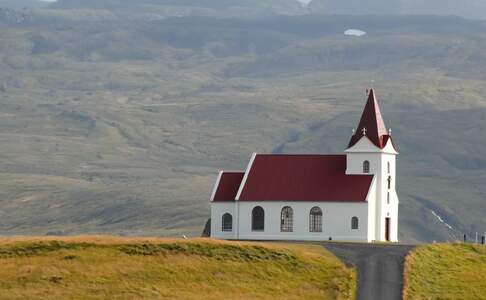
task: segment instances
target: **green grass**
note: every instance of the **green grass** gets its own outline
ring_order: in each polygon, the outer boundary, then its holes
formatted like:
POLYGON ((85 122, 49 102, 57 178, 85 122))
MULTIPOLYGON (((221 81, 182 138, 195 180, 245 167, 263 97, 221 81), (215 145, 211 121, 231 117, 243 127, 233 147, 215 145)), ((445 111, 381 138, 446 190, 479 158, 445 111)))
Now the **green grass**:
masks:
POLYGON ((0 240, 0 299, 224 299, 354 299, 356 275, 354 271, 345 267, 340 261, 320 246, 279 244, 222 242, 203 239, 193 240, 161 239, 126 239, 107 237, 81 237, 77 238, 52 239, 46 238, 0 240))
POLYGON ((466 244, 432 244, 417 247, 407 258, 405 270, 405 299, 486 299, 486 246, 466 244))

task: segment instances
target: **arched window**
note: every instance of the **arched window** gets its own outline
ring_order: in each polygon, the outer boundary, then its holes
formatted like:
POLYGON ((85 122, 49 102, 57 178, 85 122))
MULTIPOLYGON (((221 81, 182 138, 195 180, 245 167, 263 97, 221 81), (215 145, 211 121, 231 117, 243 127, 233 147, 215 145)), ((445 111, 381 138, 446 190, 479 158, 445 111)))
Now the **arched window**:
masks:
POLYGON ((387 169, 389 175, 391 171, 391 167, 390 162, 387 162, 387 169))
POLYGON ((228 213, 225 213, 222 217, 222 231, 229 232, 233 231, 232 230, 232 215, 228 213))
POLYGON ((388 189, 391 189, 391 185, 392 177, 390 176, 389 175, 387 180, 388 182, 388 189))
POLYGON ((261 206, 257 206, 253 208, 252 213, 252 231, 264 231, 264 223, 265 215, 264 210, 261 206))
POLYGON ((358 217, 354 216, 353 218, 352 216, 351 224, 351 228, 354 229, 358 229, 359 227, 359 222, 358 217))
POLYGON ((370 162, 366 160, 366 161, 363 162, 363 173, 370 173, 370 162))
POLYGON ((310 210, 309 223, 309 231, 312 232, 322 232, 322 210, 318 207, 314 207, 310 210))
POLYGON ((387 204, 390 204, 390 192, 388 192, 387 195, 387 204))
POLYGON ((293 230, 293 211, 291 207, 287 206, 286 206, 282 208, 281 215, 281 232, 292 232, 293 230))

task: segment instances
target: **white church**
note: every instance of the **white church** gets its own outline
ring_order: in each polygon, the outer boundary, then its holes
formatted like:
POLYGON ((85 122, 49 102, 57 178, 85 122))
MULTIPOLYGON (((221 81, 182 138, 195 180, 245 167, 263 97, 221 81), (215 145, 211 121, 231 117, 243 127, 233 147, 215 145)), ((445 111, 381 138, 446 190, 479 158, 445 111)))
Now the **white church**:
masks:
POLYGON ((221 171, 218 176, 211 197, 211 237, 221 239, 252 240, 310 240, 321 241, 325 240, 363 242, 398 242, 398 208, 399 202, 396 190, 396 158, 398 153, 391 136, 391 131, 387 131, 373 90, 371 90, 357 129, 353 133, 348 146, 343 155, 307 155, 253 154, 245 171, 237 172, 221 171))

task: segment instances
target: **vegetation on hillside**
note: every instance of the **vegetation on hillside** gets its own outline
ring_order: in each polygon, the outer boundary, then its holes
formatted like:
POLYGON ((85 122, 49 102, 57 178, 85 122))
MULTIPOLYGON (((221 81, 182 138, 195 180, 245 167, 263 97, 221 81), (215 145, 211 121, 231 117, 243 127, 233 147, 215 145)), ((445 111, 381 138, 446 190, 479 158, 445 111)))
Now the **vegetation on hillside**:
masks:
POLYGON ((486 299, 486 246, 469 244, 434 244, 419 246, 407 257, 405 269, 405 290, 404 288, 405 299, 486 299))
POLYGON ((365 89, 372 85, 376 88, 387 126, 391 128, 400 152, 397 179, 400 198, 400 239, 409 241, 454 240, 467 233, 485 230, 486 156, 486 51, 485 23, 452 17, 386 16, 332 16, 310 15, 248 17, 251 13, 243 6, 261 3, 256 8, 293 2, 277 0, 214 1, 142 0, 66 0, 43 8, 16 11, 0 9, 0 234, 68 235, 94 233, 141 235, 199 235, 209 215, 209 196, 219 169, 244 170, 252 152, 281 153, 342 153, 357 122, 365 100, 365 89), (364 37, 350 37, 343 34, 349 27, 367 31, 364 37), (455 229, 451 231, 433 215, 432 210, 455 229), (242 5, 237 8, 224 6, 236 2, 242 5), (194 8, 195 4, 209 6, 203 10, 194 8))
POLYGON ((219 242, 206 240, 127 239, 103 237, 79 237, 60 239, 13 239, 0 241, 0 299, 189 299, 353 299, 356 278, 353 270, 347 268, 332 255, 319 246, 219 242))

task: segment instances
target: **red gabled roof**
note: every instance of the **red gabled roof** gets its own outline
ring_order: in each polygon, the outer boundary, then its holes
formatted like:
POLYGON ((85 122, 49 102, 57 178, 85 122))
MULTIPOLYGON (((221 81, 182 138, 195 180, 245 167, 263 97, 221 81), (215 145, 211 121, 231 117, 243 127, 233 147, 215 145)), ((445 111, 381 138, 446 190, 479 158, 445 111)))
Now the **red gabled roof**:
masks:
POLYGON ((236 195, 241 183, 244 176, 244 172, 222 172, 217 183, 216 182, 217 186, 213 197, 213 201, 219 202, 228 201, 235 201, 236 195))
POLYGON ((365 202, 374 175, 346 175, 346 155, 289 155, 257 154, 249 170, 238 201, 317 201, 340 202, 365 202))
POLYGON ((389 137, 387 132, 375 94, 374 90, 372 88, 369 93, 368 99, 363 112, 357 129, 354 135, 352 136, 348 146, 349 149, 353 146, 362 138, 364 129, 366 129, 366 135, 370 140, 374 144, 381 149, 384 148, 389 137))

